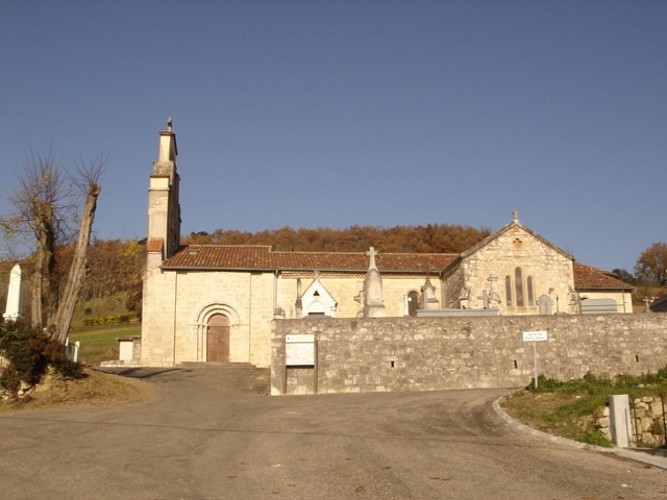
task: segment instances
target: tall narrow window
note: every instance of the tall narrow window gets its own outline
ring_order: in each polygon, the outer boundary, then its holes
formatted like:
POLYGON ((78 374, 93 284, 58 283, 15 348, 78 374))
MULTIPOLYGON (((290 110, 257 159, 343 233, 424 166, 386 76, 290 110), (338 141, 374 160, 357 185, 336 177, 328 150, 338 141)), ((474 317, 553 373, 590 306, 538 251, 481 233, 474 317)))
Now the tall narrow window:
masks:
POLYGON ((526 281, 527 291, 528 305, 533 307, 534 303, 533 280, 533 276, 528 276, 526 281))
POLYGON ((506 305, 511 307, 512 303, 512 293, 511 278, 509 275, 505 277, 505 285, 506 301, 506 305))
POLYGON ((515 285, 516 293, 515 291, 516 299, 516 305, 520 307, 524 306, 524 292, 523 288, 522 271, 518 266, 515 270, 515 285))

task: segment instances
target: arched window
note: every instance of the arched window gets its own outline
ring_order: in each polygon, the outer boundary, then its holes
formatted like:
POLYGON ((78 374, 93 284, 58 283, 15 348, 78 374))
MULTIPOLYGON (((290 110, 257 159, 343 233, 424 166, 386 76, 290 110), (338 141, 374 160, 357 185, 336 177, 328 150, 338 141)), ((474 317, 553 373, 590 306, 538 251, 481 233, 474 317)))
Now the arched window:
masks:
POLYGON ((506 305, 511 307, 512 303, 512 293, 511 278, 509 275, 505 277, 505 285, 506 301, 506 305))
POLYGON ((408 301, 408 311, 410 316, 415 316, 416 312, 419 307, 419 293, 416 291, 410 291, 408 294, 409 303, 408 301))
POLYGON ((524 306, 524 290, 523 285, 522 270, 518 266, 515 270, 515 288, 516 304, 519 308, 524 306))
POLYGON ((534 299, 533 281, 533 277, 528 275, 526 283, 527 293, 528 304, 529 306, 533 306, 535 304, 534 299))

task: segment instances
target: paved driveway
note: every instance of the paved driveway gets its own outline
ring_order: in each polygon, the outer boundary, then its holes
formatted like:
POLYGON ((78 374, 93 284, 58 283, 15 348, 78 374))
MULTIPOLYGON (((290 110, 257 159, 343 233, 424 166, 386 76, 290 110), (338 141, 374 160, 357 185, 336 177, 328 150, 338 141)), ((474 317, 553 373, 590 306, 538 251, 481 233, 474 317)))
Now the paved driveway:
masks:
POLYGON ((136 405, 13 414, 0 416, 0 496, 4 498, 261 499, 268 498, 333 499, 341 498, 424 499, 456 498, 517 499, 667 499, 667 471, 610 456, 546 442, 508 427, 493 411, 490 404, 504 391, 488 390, 291 397, 264 396, 253 373, 220 367, 168 370, 136 370, 133 374, 155 385, 156 398, 136 405))

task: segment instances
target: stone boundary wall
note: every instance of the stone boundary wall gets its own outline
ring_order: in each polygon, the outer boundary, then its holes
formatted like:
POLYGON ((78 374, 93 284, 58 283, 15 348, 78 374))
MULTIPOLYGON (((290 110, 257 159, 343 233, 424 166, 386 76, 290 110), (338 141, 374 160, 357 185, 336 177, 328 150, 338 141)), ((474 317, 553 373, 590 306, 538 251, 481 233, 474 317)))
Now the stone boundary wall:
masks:
POLYGON ((307 319, 297 320, 274 320, 272 324, 272 394, 338 393, 353 392, 414 391, 475 388, 520 387, 529 384, 533 375, 533 344, 523 341, 523 331, 547 330, 549 341, 536 343, 538 358, 538 372, 550 378, 564 380, 581 377, 587 373, 612 376, 621 373, 637 375, 655 371, 667 365, 667 314, 647 314, 590 316, 575 315, 444 318, 307 319), (285 367, 284 336, 288 334, 315 334, 317 341, 316 367, 285 367))
MULTIPOLYGON (((660 397, 642 397, 634 400, 631 405, 633 446, 657 448, 667 445, 667 441, 665 441, 665 430, 667 426, 667 415, 665 411, 666 402, 660 397)), ((610 425, 610 411, 608 405, 597 409, 593 416, 595 427, 601 432, 611 441, 612 437, 610 425)))

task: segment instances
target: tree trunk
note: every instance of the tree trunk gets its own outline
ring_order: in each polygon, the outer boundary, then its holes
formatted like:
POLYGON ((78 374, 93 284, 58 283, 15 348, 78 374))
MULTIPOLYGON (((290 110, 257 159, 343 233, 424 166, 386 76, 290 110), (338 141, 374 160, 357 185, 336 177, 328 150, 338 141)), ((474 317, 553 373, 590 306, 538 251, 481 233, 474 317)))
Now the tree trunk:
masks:
POLYGON ((43 329, 42 302, 42 276, 40 270, 39 257, 36 256, 36 261, 33 268, 33 273, 31 279, 31 305, 30 309, 31 317, 31 325, 36 329, 43 329))
POLYGON ((53 206, 40 200, 33 200, 33 211, 35 220, 36 250, 32 289, 32 309, 31 318, 33 327, 41 329, 46 321, 48 325, 54 316, 56 311, 57 298, 56 293, 57 285, 54 279, 55 259, 55 236, 53 228, 54 222, 53 206))
POLYGON ((100 186, 93 182, 89 187, 82 215, 75 252, 63 294, 58 307, 55 319, 49 326, 49 331, 53 339, 64 345, 66 340, 79 294, 86 272, 86 256, 96 209, 96 202, 100 192, 100 186))

